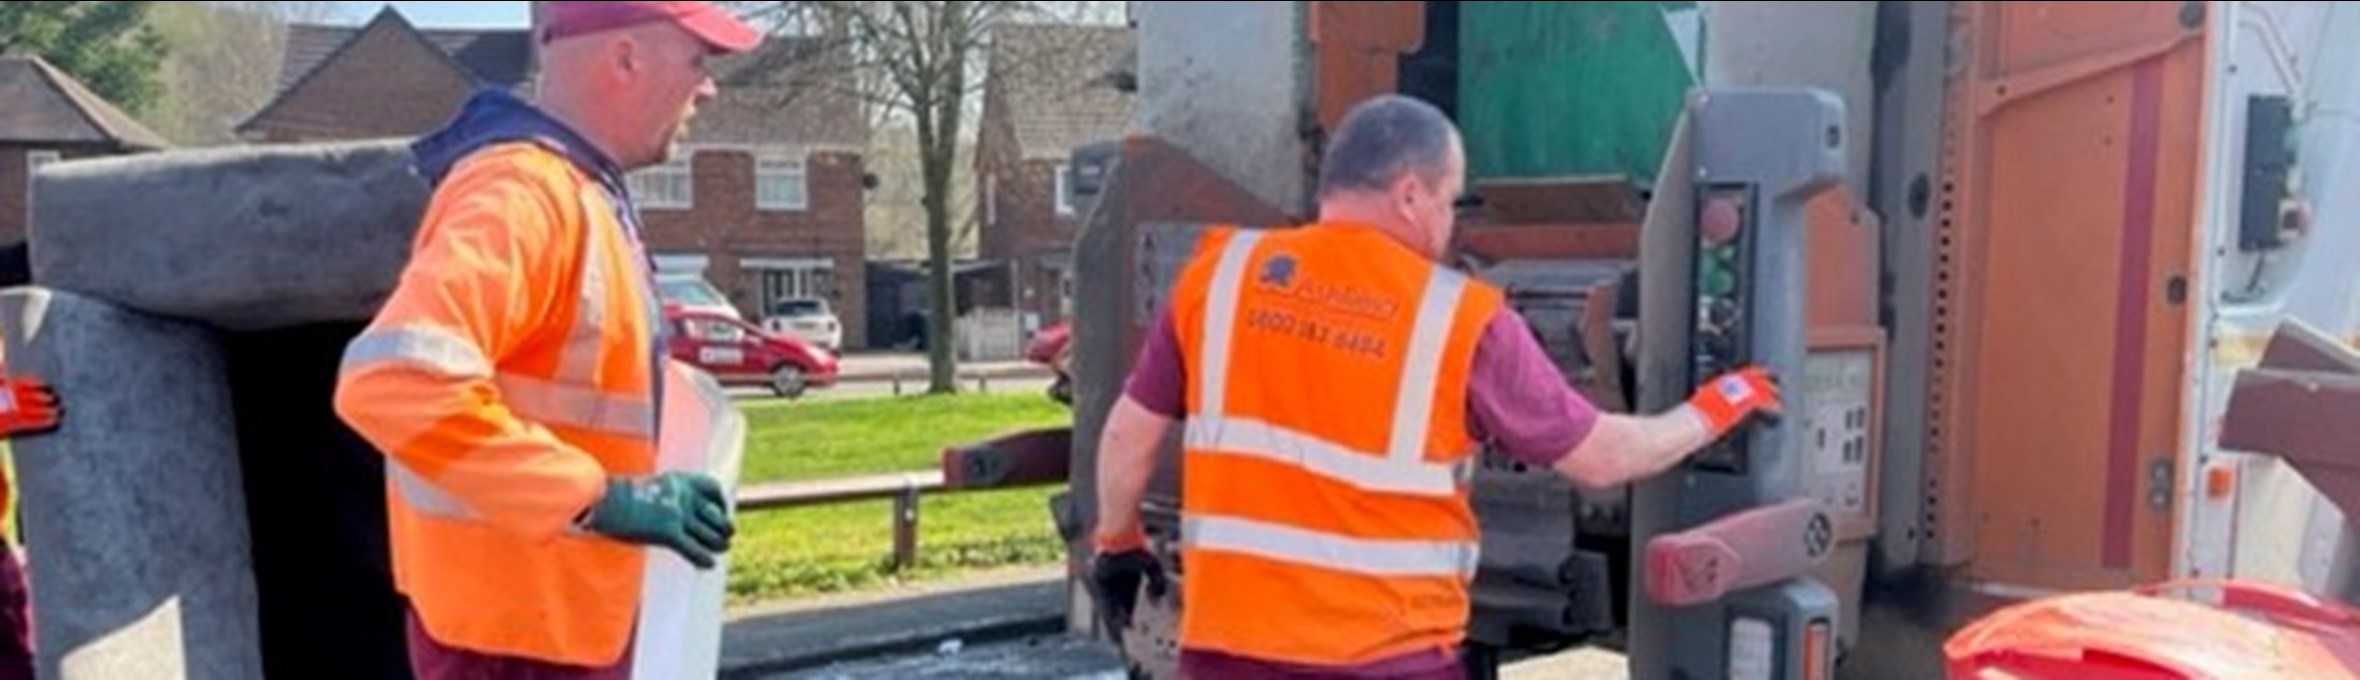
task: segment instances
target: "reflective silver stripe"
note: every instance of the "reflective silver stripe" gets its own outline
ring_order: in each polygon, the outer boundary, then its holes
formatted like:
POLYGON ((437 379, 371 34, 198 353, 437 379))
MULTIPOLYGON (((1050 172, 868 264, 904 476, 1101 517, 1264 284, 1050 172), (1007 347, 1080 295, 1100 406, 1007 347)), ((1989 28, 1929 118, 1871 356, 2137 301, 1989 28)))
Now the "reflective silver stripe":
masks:
POLYGON ((448 331, 432 327, 415 325, 373 330, 365 333, 348 344, 339 369, 347 372, 382 363, 397 362, 411 365, 454 378, 485 378, 491 375, 491 363, 476 345, 448 331))
POLYGON ((1210 285, 1208 303, 1203 321, 1202 380, 1197 412, 1190 417, 1217 417, 1225 413, 1225 401, 1234 331, 1245 270, 1254 248, 1263 235, 1259 231, 1241 230, 1233 233, 1221 256, 1210 285))
POLYGON ((1466 283, 1464 276, 1449 269, 1435 267, 1427 285, 1404 360, 1404 367, 1394 406, 1389 455, 1396 461, 1409 462, 1423 459, 1444 350, 1466 283))
POLYGON ((1251 419, 1192 416, 1185 421, 1187 447, 1201 455, 1233 455, 1295 465, 1310 472, 1371 492, 1441 497, 1454 496, 1458 480, 1454 466, 1414 460, 1403 461, 1345 447, 1313 435, 1251 419))
POLYGON ((412 509, 422 513, 452 520, 474 520, 477 516, 466 505, 410 469, 396 459, 387 458, 386 476, 403 499, 412 509))
POLYGON ((629 397, 603 392, 590 388, 519 376, 501 375, 494 380, 503 401, 519 416, 542 424, 566 426, 614 435, 645 438, 653 437, 655 409, 645 397, 629 397))
POLYGON ((1237 553, 1378 577, 1417 576, 1467 577, 1473 573, 1478 562, 1478 546, 1471 541, 1376 540, 1356 538, 1240 518, 1192 514, 1184 522, 1184 544, 1193 548, 1237 553))
POLYGON ((581 272, 575 321, 560 352, 558 374, 561 380, 590 384, 597 374, 597 363, 604 345, 605 327, 610 316, 606 308, 608 288, 607 273, 602 256, 607 250, 600 245, 611 236, 596 217, 602 211, 611 214, 599 193, 603 191, 595 184, 585 184, 579 195, 585 228, 580 262, 581 272))

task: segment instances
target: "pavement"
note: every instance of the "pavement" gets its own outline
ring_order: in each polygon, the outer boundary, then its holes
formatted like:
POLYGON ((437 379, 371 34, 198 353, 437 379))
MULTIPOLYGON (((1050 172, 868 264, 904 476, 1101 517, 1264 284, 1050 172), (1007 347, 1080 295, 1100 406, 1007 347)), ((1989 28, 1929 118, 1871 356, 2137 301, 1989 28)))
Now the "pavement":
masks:
MULTIPOLYGON (((843 356, 840 360, 840 369, 843 381, 856 381, 890 380, 896 377, 923 380, 929 375, 930 366, 928 357, 922 353, 856 353, 843 356)), ((1020 360, 1003 361, 962 361, 957 364, 961 377, 985 376, 992 377, 1033 377, 1046 378, 1052 375, 1046 366, 1020 360)))
MULTIPOLYGON (((1064 633, 1065 592, 1061 567, 996 571, 951 581, 879 592, 813 598, 734 612, 724 634, 721 677, 734 680, 882 680, 919 677, 970 680, 1056 679, 1123 680, 1124 666, 1109 645, 1064 633)), ((1554 655, 1516 661, 1501 668, 1501 677, 1511 680, 1627 680, 1628 672, 1621 655, 1605 649, 1577 649, 1554 655)))
MULTIPOLYGON (((723 678, 771 678, 804 677, 815 671, 834 673, 823 677, 914 677, 900 672, 847 672, 844 667, 858 668, 864 662, 934 656, 948 643, 957 648, 1031 638, 1062 638, 1066 596, 1061 567, 995 571, 944 582, 905 587, 891 591, 812 598, 733 612, 724 630, 721 666, 723 678)), ((1114 664, 1111 652, 1101 662, 1114 664)), ((988 674, 956 677, 997 677, 988 674)), ((1023 677, 1044 677, 1036 672, 1023 677)))
POLYGON ((1058 633, 975 647, 948 645, 933 652, 848 663, 775 676, 761 676, 768 680, 853 680, 919 678, 955 678, 963 680, 1037 680, 1041 679, 1126 680, 1126 673, 1111 647, 1097 641, 1058 633))
MULTIPOLYGON (((851 382, 823 388, 814 388, 804 395, 803 400, 821 401, 883 398, 923 394, 928 386, 924 377, 895 383, 888 381, 851 382)), ((1048 378, 1019 378, 995 379, 986 377, 961 379, 959 386, 963 394, 1016 394, 1041 395, 1044 400, 1052 380, 1048 378)), ((733 388, 726 391, 731 398, 741 404, 757 405, 786 403, 766 388, 733 388)))
MULTIPOLYGON (((926 355, 910 353, 856 353, 841 357, 839 384, 812 389, 804 398, 818 400, 871 398, 920 394, 927 389, 930 379, 929 363, 926 355)), ((958 371, 960 390, 969 393, 1007 393, 1044 394, 1055 377, 1048 367, 1024 361, 959 362, 958 371)), ((729 389, 731 396, 741 401, 761 401, 775 399, 767 388, 750 387, 729 389)))

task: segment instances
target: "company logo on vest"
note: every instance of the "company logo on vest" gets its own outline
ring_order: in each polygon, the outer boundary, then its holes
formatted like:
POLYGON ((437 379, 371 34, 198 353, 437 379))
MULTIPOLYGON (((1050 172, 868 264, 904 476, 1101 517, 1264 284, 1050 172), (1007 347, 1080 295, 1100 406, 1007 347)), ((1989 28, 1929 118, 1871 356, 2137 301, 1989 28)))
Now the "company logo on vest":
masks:
POLYGON ((1264 287, 1284 289, 1292 287, 1296 268, 1296 261, 1291 254, 1278 254, 1269 259, 1264 265, 1259 282, 1264 287))
POLYGON ((1400 310, 1403 304, 1378 291, 1355 286, 1324 284, 1301 272, 1300 263, 1294 254, 1281 252, 1274 254, 1264 261, 1257 279, 1258 287, 1276 295, 1280 299, 1309 306, 1320 311, 1379 321, 1390 321, 1400 310))

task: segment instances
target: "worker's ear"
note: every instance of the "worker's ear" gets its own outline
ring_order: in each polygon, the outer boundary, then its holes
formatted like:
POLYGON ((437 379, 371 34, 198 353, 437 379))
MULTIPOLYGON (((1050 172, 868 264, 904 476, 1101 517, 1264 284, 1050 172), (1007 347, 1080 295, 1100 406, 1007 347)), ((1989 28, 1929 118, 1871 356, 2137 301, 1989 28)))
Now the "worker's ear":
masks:
POLYGON ((1399 216, 1409 224, 1417 224, 1421 201, 1425 200, 1430 190, 1416 172, 1403 172, 1391 182, 1388 188, 1388 194, 1399 216))
POLYGON ((609 45, 609 56, 617 71, 627 77, 637 77, 644 69, 647 55, 637 38, 626 35, 615 40, 609 45))

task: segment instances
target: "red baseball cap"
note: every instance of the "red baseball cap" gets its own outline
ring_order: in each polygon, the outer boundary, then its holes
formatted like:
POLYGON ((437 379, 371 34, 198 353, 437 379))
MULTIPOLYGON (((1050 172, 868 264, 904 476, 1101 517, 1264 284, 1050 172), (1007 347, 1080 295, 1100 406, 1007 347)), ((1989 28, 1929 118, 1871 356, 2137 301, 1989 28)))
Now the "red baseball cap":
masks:
POLYGON ((541 40, 545 42, 563 38, 659 22, 668 22, 692 34, 716 51, 735 53, 749 51, 761 42, 762 34, 727 11, 709 2, 686 1, 547 1, 541 40))

